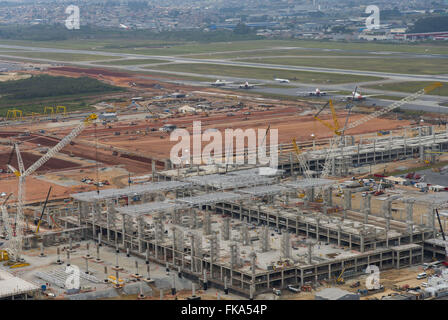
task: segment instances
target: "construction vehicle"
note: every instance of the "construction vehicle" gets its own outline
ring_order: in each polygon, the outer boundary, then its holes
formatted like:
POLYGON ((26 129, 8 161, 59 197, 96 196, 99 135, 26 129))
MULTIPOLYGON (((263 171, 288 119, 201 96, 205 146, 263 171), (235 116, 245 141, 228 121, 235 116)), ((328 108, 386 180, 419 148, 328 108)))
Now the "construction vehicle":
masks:
POLYGON ((448 267, 448 244, 446 240, 446 238, 442 225, 439 213, 437 208, 435 209, 437 217, 441 232, 443 240, 445 244, 445 260, 441 263, 446 267, 448 267))
POLYGON ((377 135, 380 136, 389 135, 390 133, 390 131, 382 130, 381 130, 377 132, 377 135))
POLYGON ((312 289, 311 285, 303 285, 302 287, 301 285, 301 290, 304 292, 311 292, 312 290, 312 289))
POLYGON ((336 280, 336 283, 339 284, 345 284, 345 280, 343 279, 343 275, 345 271, 345 269, 344 267, 336 280))
POLYGON ((116 277, 112 275, 111 275, 109 276, 108 277, 108 282, 114 284, 115 286, 122 287, 124 286, 124 280, 120 278, 118 278, 118 282, 116 277))
POLYGON ((16 228, 13 236, 9 243, 8 251, 10 258, 10 264, 7 264, 12 268, 21 267, 26 265, 21 257, 24 221, 24 202, 26 182, 26 178, 32 174, 37 170, 82 132, 85 127, 90 123, 98 119, 97 114, 91 114, 86 118, 63 139, 27 169, 25 169, 18 145, 14 143, 14 149, 16 153, 18 168, 17 170, 8 163, 8 168, 16 175, 19 180, 18 184, 17 211, 15 225, 16 228))
POLYGON ((358 289, 357 292, 359 295, 364 296, 375 294, 380 292, 384 292, 385 290, 384 286, 382 285, 380 285, 379 288, 373 289, 358 289))
POLYGON ((1 262, 6 261, 10 260, 9 259, 9 256, 7 251, 5 250, 0 250, 0 260, 1 262))
POLYGON ((296 293, 300 293, 301 291, 301 290, 298 286, 288 285, 287 288, 290 291, 296 293))
POLYGON ((382 188, 383 180, 381 180, 375 193, 374 192, 374 196, 379 196, 384 194, 384 192, 382 188))
POLYGON ((403 284, 405 285, 395 285, 394 288, 395 290, 400 291, 405 291, 409 290, 410 286, 407 284, 403 284))
MULTIPOLYGON (((149 113, 150 113, 152 121, 156 122, 160 120, 159 116, 155 113, 149 108, 148 104, 144 103, 142 103, 142 104, 149 113)), ((145 117, 148 118, 148 116, 145 117)))
POLYGON ((277 296, 281 296, 281 290, 274 288, 273 289, 273 294, 277 296))

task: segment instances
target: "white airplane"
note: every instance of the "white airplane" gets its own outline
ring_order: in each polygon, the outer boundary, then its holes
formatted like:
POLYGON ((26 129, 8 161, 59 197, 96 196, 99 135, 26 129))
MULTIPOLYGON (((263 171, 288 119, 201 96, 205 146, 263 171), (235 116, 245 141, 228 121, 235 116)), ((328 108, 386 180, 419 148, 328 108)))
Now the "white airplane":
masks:
POLYGON ((360 93, 356 91, 354 93, 353 91, 351 96, 347 96, 346 99, 348 101, 363 101, 370 97, 380 96, 379 94, 373 95, 363 95, 360 93))
POLYGON ((121 24, 118 26, 122 29, 124 29, 128 30, 129 28, 129 27, 123 24, 121 24))
POLYGON ((241 89, 252 89, 256 86, 258 86, 261 84, 250 84, 246 81, 244 84, 240 84, 239 87, 241 89))
POLYGON ((338 91, 322 91, 318 88, 316 88, 315 91, 305 92, 298 92, 299 94, 312 96, 316 96, 320 97, 321 96, 325 96, 329 93, 333 93, 338 91))
POLYGON ((220 79, 216 80, 217 81, 211 83, 211 85, 217 87, 224 86, 230 84, 234 83, 233 82, 229 82, 225 80, 221 80, 220 79))
POLYGON ((290 81, 288 79, 274 78, 274 81, 276 81, 280 83, 289 83, 290 81))

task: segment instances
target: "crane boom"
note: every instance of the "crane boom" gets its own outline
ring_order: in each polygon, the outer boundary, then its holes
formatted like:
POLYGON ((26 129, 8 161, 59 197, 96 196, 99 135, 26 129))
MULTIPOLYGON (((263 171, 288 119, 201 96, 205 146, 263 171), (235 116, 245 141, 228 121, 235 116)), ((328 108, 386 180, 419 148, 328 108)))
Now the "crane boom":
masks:
MULTIPOLYGON (((96 114, 91 114, 86 118, 54 147, 49 150, 49 151, 25 171, 16 170, 14 173, 18 176, 19 180, 18 187, 18 194, 15 235, 11 240, 10 246, 9 250, 11 254, 11 261, 14 261, 18 263, 22 260, 20 256, 22 249, 24 217, 24 201, 26 182, 26 177, 30 175, 37 170, 57 153, 68 144, 77 136, 78 136, 88 123, 98 118, 96 114)), ((15 146, 18 157, 18 161, 21 159, 17 144, 15 146)), ((18 166, 21 166, 20 161, 18 166)))
POLYGON ((18 169, 20 173, 22 173, 26 170, 25 169, 21 155, 17 144, 15 144, 15 148, 17 159, 18 165, 18 169))
POLYGON ((327 153, 326 156, 323 169, 321 173, 321 178, 326 178, 329 176, 332 166, 332 164, 334 160, 333 151, 336 143, 335 141, 331 141, 330 144, 330 148, 329 148, 327 153))
POLYGON ((77 136, 81 133, 87 124, 91 121, 97 119, 97 114, 92 114, 79 124, 79 126, 75 128, 65 137, 56 145, 37 161, 26 170, 23 174, 24 176, 28 176, 34 172, 38 169, 50 159, 67 145, 77 136))
POLYGON ((376 111, 372 113, 367 116, 355 121, 351 123, 347 126, 346 130, 352 129, 361 125, 369 121, 379 117, 409 102, 413 101, 422 96, 442 86, 442 83, 436 82, 423 89, 422 89, 415 93, 382 109, 376 111))
POLYGON ((306 180, 307 180, 311 179, 311 175, 310 177, 309 172, 310 170, 306 159, 304 158, 303 153, 301 153, 299 148, 297 145, 295 138, 292 140, 296 155, 303 172, 303 174, 306 180))
POLYGON ((333 105, 332 100, 328 100, 330 101, 322 107, 313 117, 317 120, 322 124, 327 127, 337 135, 341 135, 340 129, 340 125, 337 117, 335 109, 333 105), (327 123, 318 117, 319 114, 325 109, 328 104, 330 107, 331 112, 333 121, 333 125, 327 123))

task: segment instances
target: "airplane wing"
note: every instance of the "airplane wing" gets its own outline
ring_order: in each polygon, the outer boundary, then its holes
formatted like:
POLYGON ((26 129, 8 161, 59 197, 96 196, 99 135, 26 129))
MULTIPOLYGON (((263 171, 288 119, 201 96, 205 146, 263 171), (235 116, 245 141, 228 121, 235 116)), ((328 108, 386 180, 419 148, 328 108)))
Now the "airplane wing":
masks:
POLYGON ((296 93, 299 95, 303 95, 305 96, 309 95, 313 95, 315 94, 314 90, 313 92, 309 92, 297 91, 296 93))
POLYGON ((376 94, 372 95, 363 95, 364 98, 372 97, 381 96, 381 94, 376 94))

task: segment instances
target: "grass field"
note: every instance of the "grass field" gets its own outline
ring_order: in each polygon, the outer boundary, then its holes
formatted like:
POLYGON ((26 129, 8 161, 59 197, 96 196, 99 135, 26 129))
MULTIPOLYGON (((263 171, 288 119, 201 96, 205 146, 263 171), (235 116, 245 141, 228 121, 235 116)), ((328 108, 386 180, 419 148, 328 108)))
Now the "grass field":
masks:
POLYGON ((409 74, 435 75, 448 73, 448 63, 447 59, 417 59, 395 58, 362 58, 325 58, 319 57, 310 59, 308 58, 280 58, 267 58, 245 59, 241 59, 241 61, 259 63, 286 65, 329 68, 370 71, 387 72, 409 74))
POLYGON ((9 109, 18 109, 26 113, 34 112, 39 113, 43 112, 45 106, 65 105, 69 111, 89 108, 88 103, 93 97, 102 96, 106 94, 124 91, 123 88, 109 85, 95 79, 89 78, 80 78, 56 77, 45 75, 40 75, 25 79, 1 82, 0 87, 2 94, 0 98, 0 115, 4 116, 9 109))
MULTIPOLYGON (((159 70, 197 74, 213 75, 218 77, 220 76, 237 77, 245 79, 273 79, 274 77, 278 77, 310 83, 331 84, 358 82, 382 80, 380 78, 376 77, 336 74, 312 72, 291 71, 287 70, 272 69, 249 67, 226 66, 211 64, 171 64, 169 65, 163 65, 155 67, 159 70)), ((154 67, 148 67, 148 69, 152 69, 154 67)))
MULTIPOLYGON (((349 54, 343 51, 335 51, 331 50, 327 51, 310 49, 305 48, 303 49, 275 49, 239 51, 235 52, 219 53, 213 53, 213 52, 205 54, 199 53, 201 54, 184 55, 192 58, 201 59, 223 59, 254 58, 285 56, 310 57, 319 56, 344 57, 348 55, 353 56, 357 56, 357 53, 349 54)), ((369 54, 362 54, 363 56, 376 57, 378 55, 369 54)))
POLYGON ((104 62, 100 62, 97 64, 106 65, 134 65, 153 64, 169 62, 168 60, 150 59, 125 59, 121 60, 104 62))
POLYGON ((0 44, 21 45, 25 46, 70 49, 99 50, 115 52, 140 53, 162 55, 174 55, 217 52, 225 52, 241 50, 268 49, 278 49, 278 47, 299 47, 321 49, 355 50, 362 54, 377 51, 430 54, 448 54, 448 44, 444 43, 425 43, 407 44, 385 43, 357 42, 317 41, 305 40, 262 40, 242 41, 210 43, 184 42, 176 42, 143 40, 121 39, 118 45, 116 39, 102 41, 88 40, 70 40, 49 42, 41 41, 24 41, 0 40, 0 44))
POLYGON ((58 53, 36 52, 8 52, 7 55, 12 55, 15 57, 31 58, 40 59, 46 59, 60 61, 90 61, 103 60, 114 59, 118 59, 121 57, 111 56, 106 56, 90 54, 84 54, 62 53, 58 53))
MULTIPOLYGON (((411 82, 405 82, 389 83, 382 85, 365 86, 367 88, 392 91, 400 92, 413 93, 431 84, 431 82, 417 81, 411 82)), ((432 91, 429 95, 435 95, 448 96, 448 83, 443 83, 443 86, 432 91)))

